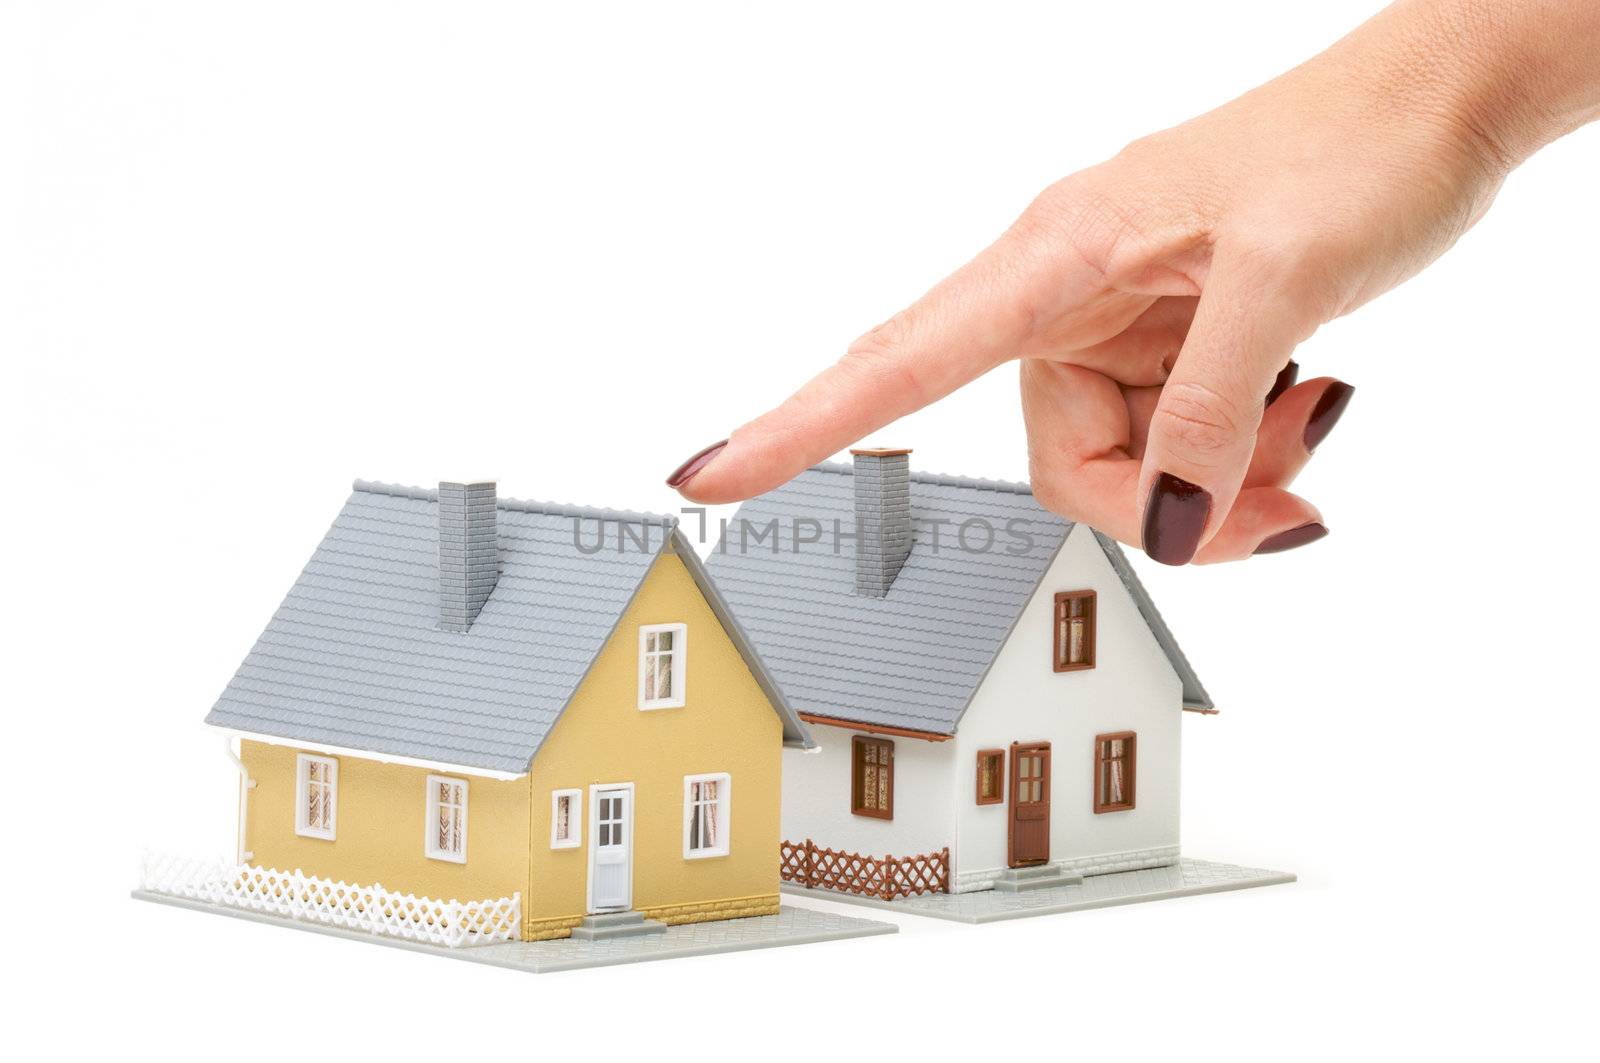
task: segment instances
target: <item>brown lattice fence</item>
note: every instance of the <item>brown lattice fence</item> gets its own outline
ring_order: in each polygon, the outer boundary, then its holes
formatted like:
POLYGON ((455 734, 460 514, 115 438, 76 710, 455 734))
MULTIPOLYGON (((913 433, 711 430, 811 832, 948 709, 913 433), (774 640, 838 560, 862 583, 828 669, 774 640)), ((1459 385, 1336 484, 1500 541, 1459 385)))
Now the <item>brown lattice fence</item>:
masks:
POLYGON ((826 889, 889 900, 924 893, 949 892, 949 851, 947 847, 932 853, 899 858, 891 856, 873 857, 817 846, 810 838, 802 842, 781 841, 781 879, 813 888, 826 889))

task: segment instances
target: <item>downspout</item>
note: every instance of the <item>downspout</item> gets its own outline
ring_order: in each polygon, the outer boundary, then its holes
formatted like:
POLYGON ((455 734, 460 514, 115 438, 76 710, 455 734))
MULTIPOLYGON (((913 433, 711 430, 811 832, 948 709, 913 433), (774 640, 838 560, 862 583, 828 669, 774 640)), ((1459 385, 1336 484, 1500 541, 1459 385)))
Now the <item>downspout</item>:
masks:
POLYGON ((237 863, 242 864, 248 863, 253 857, 253 853, 246 848, 246 834, 249 793, 256 787, 256 781, 249 776, 248 769, 233 748, 233 737, 224 735, 224 750, 228 758, 236 767, 240 776, 240 794, 238 803, 239 813, 237 832, 237 863))

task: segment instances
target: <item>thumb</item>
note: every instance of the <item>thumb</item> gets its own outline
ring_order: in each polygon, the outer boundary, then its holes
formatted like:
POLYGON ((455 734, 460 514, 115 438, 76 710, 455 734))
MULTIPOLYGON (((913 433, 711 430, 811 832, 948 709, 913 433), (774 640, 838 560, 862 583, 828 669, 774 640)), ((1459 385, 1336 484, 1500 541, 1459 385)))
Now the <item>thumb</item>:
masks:
POLYGON ((1255 270, 1220 257, 1214 262, 1189 332, 1153 413, 1140 476, 1140 497, 1145 499, 1142 523, 1142 546, 1153 560, 1170 565, 1185 565, 1222 525, 1235 502, 1254 453, 1265 397, 1296 347, 1316 326, 1299 304, 1255 270))

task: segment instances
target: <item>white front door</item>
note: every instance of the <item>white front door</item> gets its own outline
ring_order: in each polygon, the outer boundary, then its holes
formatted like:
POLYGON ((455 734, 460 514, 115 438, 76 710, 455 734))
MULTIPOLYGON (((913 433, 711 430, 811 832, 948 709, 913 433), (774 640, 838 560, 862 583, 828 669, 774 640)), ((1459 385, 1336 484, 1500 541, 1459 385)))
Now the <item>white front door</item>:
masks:
POLYGON ((589 909, 591 913, 628 910, 631 906, 632 785, 594 786, 591 790, 592 827, 590 833, 590 866, 589 909))

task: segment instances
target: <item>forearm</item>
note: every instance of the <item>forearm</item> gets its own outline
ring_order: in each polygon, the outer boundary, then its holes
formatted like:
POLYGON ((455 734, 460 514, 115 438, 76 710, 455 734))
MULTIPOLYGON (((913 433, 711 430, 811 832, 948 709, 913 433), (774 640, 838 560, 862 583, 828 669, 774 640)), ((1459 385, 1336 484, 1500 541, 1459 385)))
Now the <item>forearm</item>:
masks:
POLYGON ((1399 0, 1331 49, 1328 57, 1371 69, 1374 51, 1390 60, 1378 65, 1386 89, 1458 126, 1465 139, 1493 165, 1509 171, 1546 144, 1600 117, 1600 0, 1399 0))

